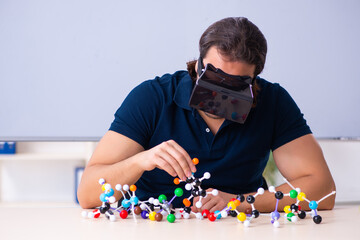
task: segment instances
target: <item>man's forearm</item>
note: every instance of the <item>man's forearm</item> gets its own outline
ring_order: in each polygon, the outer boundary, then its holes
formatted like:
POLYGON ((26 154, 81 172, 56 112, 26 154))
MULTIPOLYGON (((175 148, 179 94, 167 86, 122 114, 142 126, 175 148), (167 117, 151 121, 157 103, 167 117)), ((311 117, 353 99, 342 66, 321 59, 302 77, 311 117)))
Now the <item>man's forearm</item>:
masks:
MULTIPOLYGON (((306 194, 306 198, 311 201, 313 200, 317 201, 336 189, 332 182, 328 182, 322 181, 315 176, 305 176, 289 182, 296 188, 300 188, 300 190, 306 194)), ((261 212, 269 212, 274 211, 276 203, 276 199, 273 192, 265 191, 263 195, 258 195, 255 200, 254 205, 257 210, 261 212)), ((283 211, 284 207, 292 204, 297 202, 297 198, 293 199, 288 196, 284 196, 279 202, 278 211, 283 211)), ((319 204, 318 209, 332 209, 334 205, 335 196, 333 195, 323 201, 319 204)), ((276 191, 280 191, 285 194, 289 193, 292 188, 286 183, 276 187, 276 191)), ((251 205, 245 201, 238 207, 238 210, 243 212, 251 210, 251 205)), ((307 201, 301 201, 299 205, 305 210, 310 210, 309 205, 307 201)), ((255 195, 256 192, 253 193, 245 194, 245 198, 249 195, 255 195)))
MULTIPOLYGON (((142 175, 144 171, 138 166, 138 161, 141 161, 141 157, 139 153, 129 158, 123 160, 111 165, 99 164, 92 165, 87 167, 83 175, 81 183, 79 187, 78 193, 78 197, 80 205, 84 208, 91 208, 96 207, 102 205, 99 197, 102 191, 101 187, 98 182, 100 178, 104 178, 106 182, 111 184, 114 189, 116 184, 126 184, 130 185, 135 183, 142 175)), ((121 193, 116 190, 114 196, 119 200, 121 193)))

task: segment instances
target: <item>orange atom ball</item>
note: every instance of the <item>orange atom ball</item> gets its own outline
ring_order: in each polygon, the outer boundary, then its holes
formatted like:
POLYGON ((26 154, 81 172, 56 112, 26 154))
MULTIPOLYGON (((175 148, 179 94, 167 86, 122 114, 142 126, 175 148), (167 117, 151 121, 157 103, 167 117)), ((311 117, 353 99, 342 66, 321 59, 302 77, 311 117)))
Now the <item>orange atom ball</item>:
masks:
POLYGON ((197 158, 193 158, 192 161, 194 164, 195 165, 197 165, 199 163, 199 159, 197 158))
POLYGON ((179 178, 175 178, 173 182, 174 182, 174 184, 178 185, 180 182, 179 178))
POLYGON ((241 202, 239 201, 241 200, 235 200, 233 201, 237 207, 238 206, 239 206, 241 202))
POLYGON ((192 204, 191 203, 186 197, 183 201, 183 204, 187 207, 188 207, 192 204))
POLYGON ((131 185, 130 188, 130 189, 132 192, 136 191, 137 187, 135 185, 131 185))

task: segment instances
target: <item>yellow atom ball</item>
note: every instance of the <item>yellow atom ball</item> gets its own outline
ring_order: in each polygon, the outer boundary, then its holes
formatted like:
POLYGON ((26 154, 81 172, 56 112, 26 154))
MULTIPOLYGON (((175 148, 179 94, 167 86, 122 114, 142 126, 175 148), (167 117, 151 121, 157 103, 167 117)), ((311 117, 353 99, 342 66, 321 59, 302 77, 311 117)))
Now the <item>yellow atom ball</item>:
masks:
POLYGON ((300 192, 297 197, 298 200, 300 201, 304 201, 306 197, 306 194, 302 192, 300 192))
POLYGON ((236 204, 232 201, 230 201, 227 205, 227 207, 231 209, 231 210, 235 210, 236 208, 236 204))
POLYGON ((149 218, 151 221, 155 221, 155 217, 156 213, 155 211, 153 212, 152 212, 149 214, 149 218))
POLYGON ((105 191, 105 187, 106 183, 105 182, 102 186, 102 191, 105 191))
POLYGON ((292 212, 290 208, 290 206, 285 206, 284 208, 284 212, 287 213, 291 213, 292 212))
POLYGON ((242 212, 240 212, 237 216, 238 220, 242 222, 244 222, 246 219, 246 214, 242 212))

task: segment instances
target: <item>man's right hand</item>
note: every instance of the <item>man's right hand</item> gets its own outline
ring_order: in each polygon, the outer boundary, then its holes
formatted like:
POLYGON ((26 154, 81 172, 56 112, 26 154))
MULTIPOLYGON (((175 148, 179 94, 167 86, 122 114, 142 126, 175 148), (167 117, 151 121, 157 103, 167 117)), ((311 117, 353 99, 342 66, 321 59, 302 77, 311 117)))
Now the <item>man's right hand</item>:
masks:
POLYGON ((157 167, 165 171, 174 177, 178 176, 181 180, 185 181, 187 177, 191 177, 192 172, 196 172, 196 168, 189 155, 182 147, 173 140, 168 140, 148 150, 141 152, 142 158, 146 160, 138 163, 144 171, 150 171, 157 167))

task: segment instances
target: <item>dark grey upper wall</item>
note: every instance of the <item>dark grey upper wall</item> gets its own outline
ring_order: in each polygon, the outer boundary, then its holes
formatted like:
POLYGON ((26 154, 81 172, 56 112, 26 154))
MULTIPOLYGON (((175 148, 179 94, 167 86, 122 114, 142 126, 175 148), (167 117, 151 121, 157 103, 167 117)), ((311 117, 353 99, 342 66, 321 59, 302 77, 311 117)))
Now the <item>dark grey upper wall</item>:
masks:
POLYGON ((185 62, 198 57, 198 40, 208 25, 222 18, 230 16, 246 16, 261 29, 268 41, 269 52, 264 72, 261 76, 272 82, 278 82, 288 90, 303 112, 316 137, 328 138, 339 137, 360 137, 360 78, 359 57, 360 27, 360 2, 356 0, 334 1, 325 0, 317 1, 289 1, 285 0, 273 1, 241 1, 237 0, 207 1, 126 1, 68 0, 58 1, 36 0, 32 1, 18 0, 1 0, 0 8, 0 140, 84 140, 99 139, 107 130, 113 118, 113 114, 131 89, 141 82, 159 75, 185 68, 185 62))

